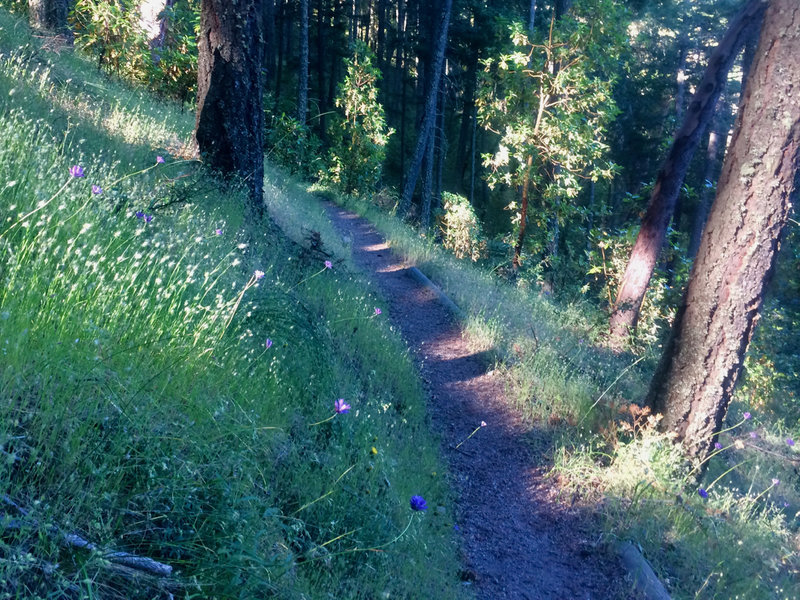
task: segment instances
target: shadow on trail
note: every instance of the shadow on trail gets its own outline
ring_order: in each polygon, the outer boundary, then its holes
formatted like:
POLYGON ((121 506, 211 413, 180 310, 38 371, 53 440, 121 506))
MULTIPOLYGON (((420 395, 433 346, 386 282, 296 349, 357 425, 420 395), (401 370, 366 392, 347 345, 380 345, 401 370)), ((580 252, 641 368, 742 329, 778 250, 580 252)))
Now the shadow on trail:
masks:
POLYGON ((466 585, 473 585, 478 598, 489 600, 510 599, 551 600, 601 600, 633 597, 616 557, 607 551, 592 514, 559 497, 560 491, 552 478, 545 477, 550 467, 540 454, 549 455, 552 447, 551 434, 528 424, 507 403, 504 381, 491 370, 490 352, 472 352, 451 314, 440 301, 435 292, 414 280, 400 257, 394 255, 376 231, 366 221, 328 202, 324 205, 337 230, 352 242, 353 262, 377 283, 387 302, 387 314, 416 355, 421 376, 426 380, 432 423, 443 438, 443 454, 447 460, 453 488, 458 496, 455 517, 462 544, 464 568, 460 574, 466 585))

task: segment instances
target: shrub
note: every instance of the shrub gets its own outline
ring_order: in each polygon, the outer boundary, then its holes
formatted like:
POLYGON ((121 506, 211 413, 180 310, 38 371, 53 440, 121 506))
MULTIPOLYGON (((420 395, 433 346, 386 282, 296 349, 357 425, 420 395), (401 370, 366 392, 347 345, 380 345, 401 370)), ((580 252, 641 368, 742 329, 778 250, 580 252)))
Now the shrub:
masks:
POLYGON ((347 194, 362 195, 372 192, 380 181, 387 143, 394 130, 386 128, 384 111, 377 98, 378 94, 377 82, 380 78, 380 72, 374 64, 374 54, 362 41, 354 45, 353 57, 345 60, 347 74, 339 89, 335 105, 344 112, 333 127, 329 170, 325 177, 338 186, 347 194))
POLYGON ((481 227, 473 207, 465 197, 445 191, 442 196, 444 212, 441 218, 441 229, 443 236, 443 246, 459 258, 469 257, 472 261, 476 261, 486 256, 487 242, 482 232, 481 227))
POLYGON ((319 171, 322 163, 320 158, 321 142, 319 138, 311 132, 310 128, 296 119, 285 114, 273 118, 267 132, 267 144, 268 148, 267 157, 271 160, 287 169, 292 173, 304 176, 309 176, 319 171))

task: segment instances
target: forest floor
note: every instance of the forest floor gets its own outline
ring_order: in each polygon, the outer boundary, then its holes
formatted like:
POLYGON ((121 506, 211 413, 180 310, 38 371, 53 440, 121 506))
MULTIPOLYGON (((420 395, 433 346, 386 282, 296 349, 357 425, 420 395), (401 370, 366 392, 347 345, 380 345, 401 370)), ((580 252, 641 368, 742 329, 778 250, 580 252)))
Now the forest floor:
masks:
POLYGON ((546 477, 549 467, 544 459, 550 444, 548 433, 527 422, 507 403, 504 381, 493 372, 487 353, 474 352, 450 311, 440 301, 434 291, 411 277, 409 268, 367 221, 327 201, 326 212, 342 236, 350 241, 354 264, 374 280, 387 302, 389 319, 401 332, 414 353, 428 392, 430 420, 441 441, 456 497, 455 518, 462 542, 462 580, 473 587, 479 599, 588 600, 632 598, 631 586, 616 555, 605 545, 593 510, 562 493, 555 478, 546 477), (459 446, 479 426, 474 436, 459 446))

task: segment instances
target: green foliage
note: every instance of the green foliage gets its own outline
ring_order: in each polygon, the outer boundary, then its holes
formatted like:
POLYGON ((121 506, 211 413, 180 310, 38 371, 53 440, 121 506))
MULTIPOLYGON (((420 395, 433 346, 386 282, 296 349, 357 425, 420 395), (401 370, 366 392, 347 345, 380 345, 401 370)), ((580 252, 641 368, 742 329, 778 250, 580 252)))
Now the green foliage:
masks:
POLYGON ((335 104, 342 112, 338 121, 332 127, 331 135, 332 141, 327 179, 341 188, 346 194, 365 195, 372 193, 380 181, 388 139, 394 132, 386 127, 383 107, 378 101, 378 90, 377 83, 381 75, 376 65, 374 53, 363 42, 357 42, 353 49, 353 56, 345 60, 347 74, 339 89, 335 104))
POLYGON ((560 223, 580 215, 581 209, 574 201, 587 179, 597 180, 611 177, 615 168, 606 158, 608 147, 604 140, 606 129, 618 112, 612 94, 625 41, 625 13, 615 0, 577 0, 569 13, 553 24, 546 39, 530 39, 520 23, 511 27, 511 49, 496 58, 486 59, 479 100, 479 116, 484 127, 499 135, 499 147, 495 154, 484 154, 484 166, 488 168, 487 180, 490 186, 532 186, 535 200, 527 215, 520 215, 518 203, 514 202, 508 207, 516 212, 514 223, 517 228, 523 218, 531 220, 537 228, 546 230, 554 219, 560 223), (603 20, 594 17, 603 14, 603 20))
POLYGON ((452 252, 458 259, 467 257, 475 262, 486 255, 486 241, 482 233, 480 224, 472 206, 465 197, 445 191, 442 196, 443 204, 443 213, 441 217, 440 226, 442 233, 442 242, 444 247, 452 252))
POLYGON ((140 24, 140 16, 138 4, 126 1, 112 2, 105 0, 76 0, 71 16, 71 22, 74 28, 76 46, 97 58, 98 65, 123 78, 145 84, 160 94, 185 101, 192 97, 196 88, 197 74, 197 29, 199 25, 199 0, 177 0, 174 5, 164 11, 163 18, 167 20, 166 34, 163 45, 152 49, 146 35, 140 24))
POLYGON ((266 144, 269 149, 266 155, 267 159, 283 167, 292 173, 307 177, 318 174, 322 166, 321 151, 322 144, 320 140, 307 125, 302 124, 295 118, 283 114, 268 120, 270 124, 267 131, 266 144))

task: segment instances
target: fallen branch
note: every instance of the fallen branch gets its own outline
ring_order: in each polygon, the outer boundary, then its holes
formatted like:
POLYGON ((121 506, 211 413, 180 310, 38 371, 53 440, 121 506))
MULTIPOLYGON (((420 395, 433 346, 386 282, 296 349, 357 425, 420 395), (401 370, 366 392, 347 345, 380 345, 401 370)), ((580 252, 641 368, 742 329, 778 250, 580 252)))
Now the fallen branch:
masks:
MULTIPOLYGON (((97 553, 107 561, 159 577, 168 577, 172 575, 172 566, 157 561, 153 559, 125 552, 105 549, 105 550, 75 533, 64 533, 55 526, 48 526, 47 530, 48 534, 56 536, 62 544, 71 548, 86 550, 97 553)), ((26 528, 36 529, 40 528, 39 522, 34 519, 25 519, 29 512, 7 496, 1 495, 2 503, 14 509, 21 515, 23 519, 10 519, 2 524, 3 529, 21 529, 26 528)))

